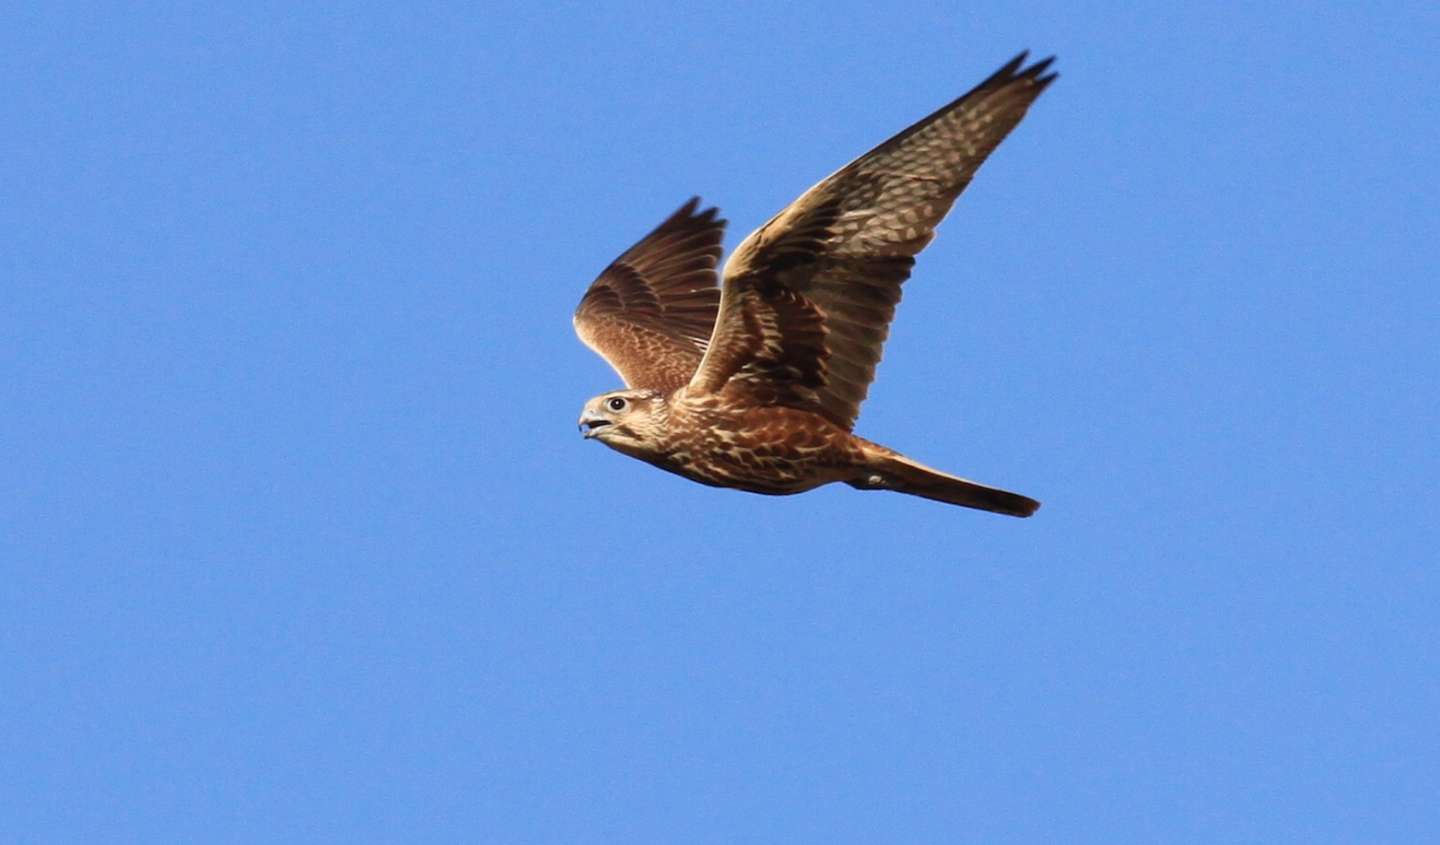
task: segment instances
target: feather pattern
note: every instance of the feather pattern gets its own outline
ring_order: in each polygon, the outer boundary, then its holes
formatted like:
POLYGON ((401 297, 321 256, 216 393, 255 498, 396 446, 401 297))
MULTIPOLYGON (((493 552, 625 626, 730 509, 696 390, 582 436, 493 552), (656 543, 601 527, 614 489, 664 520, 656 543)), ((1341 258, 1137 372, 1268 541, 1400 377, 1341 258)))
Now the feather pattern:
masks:
POLYGON ((590 286, 573 316, 577 335, 619 373, 629 387, 672 390, 688 382, 702 357, 715 323, 720 295, 716 275, 725 220, 718 219, 715 207, 696 213, 701 201, 696 196, 608 266, 590 286))
POLYGON ((818 371, 822 384, 800 390, 771 384, 765 393, 823 415, 849 430, 853 427, 883 351, 883 345, 915 257, 933 238, 935 228, 987 157, 1023 117, 1030 104, 1055 77, 1046 73, 1050 58, 1025 67, 1023 52, 971 91, 853 161, 819 183, 744 240, 725 265, 718 320, 706 354, 688 387, 693 394, 738 391, 760 384, 762 372, 782 380, 812 380, 818 371), (776 323, 769 331, 794 340, 804 350, 795 357, 818 356, 797 372, 765 366, 753 336, 757 313, 769 313, 776 323), (825 342, 814 353, 814 315, 818 315, 825 342))

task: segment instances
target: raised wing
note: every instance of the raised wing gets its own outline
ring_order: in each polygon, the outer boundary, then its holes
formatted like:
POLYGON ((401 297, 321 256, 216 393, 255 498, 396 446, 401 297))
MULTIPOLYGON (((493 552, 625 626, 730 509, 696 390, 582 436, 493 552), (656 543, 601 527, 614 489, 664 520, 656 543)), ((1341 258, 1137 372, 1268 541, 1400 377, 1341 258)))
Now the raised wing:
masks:
POLYGON ((936 226, 988 156, 1024 116, 1028 107, 1056 76, 1046 72, 1054 57, 1024 67, 1024 52, 971 91, 888 140, 820 182, 745 239, 725 265, 720 315, 707 353, 689 386, 692 393, 734 392, 754 401, 814 409, 845 428, 852 428, 874 375, 893 314, 917 254, 931 241, 936 226))
POLYGON ((715 324, 720 295, 716 273, 725 221, 717 218, 716 207, 696 214, 701 200, 696 196, 607 267, 586 291, 573 318, 578 337, 616 370, 629 387, 668 391, 688 383, 701 359, 715 324))

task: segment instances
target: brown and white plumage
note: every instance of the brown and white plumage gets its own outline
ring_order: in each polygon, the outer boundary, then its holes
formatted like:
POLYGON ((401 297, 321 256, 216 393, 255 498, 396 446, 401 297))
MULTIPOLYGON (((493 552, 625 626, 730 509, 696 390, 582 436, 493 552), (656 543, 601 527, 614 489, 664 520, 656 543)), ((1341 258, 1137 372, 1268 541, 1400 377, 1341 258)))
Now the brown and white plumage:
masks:
POLYGON ((725 265, 722 288, 715 285, 723 222, 693 199, 608 267, 587 291, 574 317, 578 335, 619 372, 630 389, 600 396, 588 403, 581 424, 609 446, 700 482, 767 493, 792 493, 839 480, 863 489, 888 489, 1025 517, 1039 505, 1031 499, 940 473, 850 433, 875 374, 903 283, 940 222, 976 171, 1056 75, 1047 73, 1051 58, 1025 67, 1023 53, 969 92, 822 180, 744 240, 725 265))
POLYGON ((721 255, 721 241, 726 220, 718 219, 714 207, 698 214, 699 197, 690 200, 653 231, 610 264, 590 286, 575 313, 574 324, 579 337, 613 366, 629 386, 670 390, 689 382, 706 348, 715 324, 720 295, 715 269, 721 255))

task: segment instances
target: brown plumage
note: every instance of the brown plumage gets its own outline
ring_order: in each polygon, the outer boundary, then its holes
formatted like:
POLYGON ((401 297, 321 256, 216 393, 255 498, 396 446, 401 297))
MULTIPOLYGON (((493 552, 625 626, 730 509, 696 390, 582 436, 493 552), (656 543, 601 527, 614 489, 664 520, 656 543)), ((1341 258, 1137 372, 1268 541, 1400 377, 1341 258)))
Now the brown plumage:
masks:
POLYGON ((580 420, 587 436, 628 455, 702 483, 769 494, 792 494, 837 481, 862 489, 884 489, 1016 516, 1030 516, 1040 504, 1032 499, 939 472, 850 433, 874 376, 904 283, 920 251, 978 168, 1054 78, 1047 59, 1025 67, 1023 53, 969 92, 824 179, 747 237, 725 264, 723 286, 717 287, 716 271, 725 221, 693 199, 609 266, 587 290, 574 317, 578 336, 616 369, 628 387, 588 401, 580 420))

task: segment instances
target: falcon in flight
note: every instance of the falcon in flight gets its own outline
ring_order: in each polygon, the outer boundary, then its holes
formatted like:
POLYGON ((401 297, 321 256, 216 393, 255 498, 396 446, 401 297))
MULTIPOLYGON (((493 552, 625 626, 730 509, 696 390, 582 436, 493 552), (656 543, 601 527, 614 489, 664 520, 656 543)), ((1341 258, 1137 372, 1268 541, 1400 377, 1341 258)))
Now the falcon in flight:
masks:
POLYGON ((1054 57, 1027 66, 1024 52, 969 92, 886 141, 815 185, 740 243, 716 282, 724 220, 692 199, 605 269, 587 290, 574 316, 578 336, 616 370, 627 386, 587 401, 579 421, 584 437, 702 484, 774 495, 793 494, 837 481, 864 490, 889 490, 1018 517, 1029 517, 1040 504, 1030 498, 937 471, 852 433, 915 256, 931 241, 937 226, 978 169, 1056 75, 1047 71, 1054 57))

